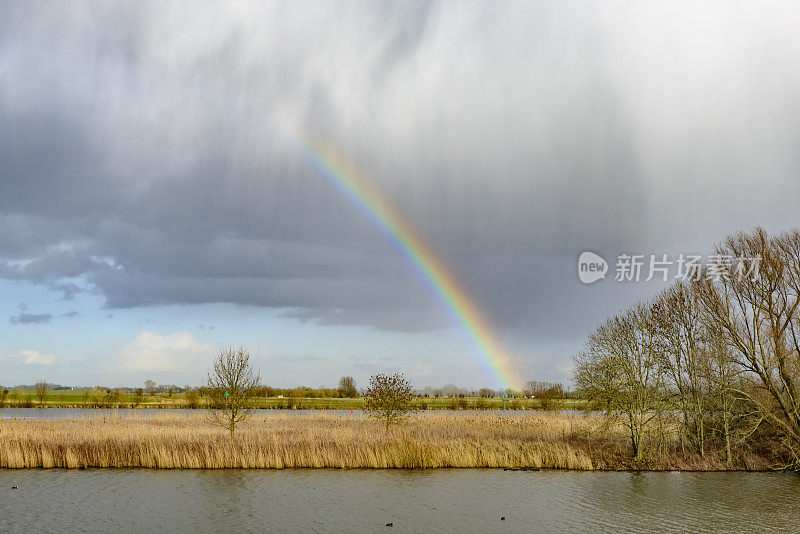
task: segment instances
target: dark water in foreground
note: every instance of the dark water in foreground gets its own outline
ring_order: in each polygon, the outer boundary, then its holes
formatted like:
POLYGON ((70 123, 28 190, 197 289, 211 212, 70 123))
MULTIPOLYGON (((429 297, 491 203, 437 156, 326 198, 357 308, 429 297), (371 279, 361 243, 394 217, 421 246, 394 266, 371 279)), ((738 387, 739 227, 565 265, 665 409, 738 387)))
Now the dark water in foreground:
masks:
POLYGON ((565 531, 706 532, 793 532, 800 528, 800 476, 774 473, 645 473, 517 472, 479 469, 414 471, 342 470, 227 471, 116 470, 0 470, 0 532, 379 532, 561 532, 565 531))

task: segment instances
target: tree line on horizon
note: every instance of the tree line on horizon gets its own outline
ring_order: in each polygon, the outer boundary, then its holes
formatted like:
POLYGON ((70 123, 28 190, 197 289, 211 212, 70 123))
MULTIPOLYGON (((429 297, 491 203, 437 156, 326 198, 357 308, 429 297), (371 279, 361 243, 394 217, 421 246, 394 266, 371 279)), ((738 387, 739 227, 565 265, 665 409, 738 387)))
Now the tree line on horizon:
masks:
MULTIPOLYGON (((472 397, 493 398, 504 397, 517 399, 526 398, 549 399, 557 400, 561 399, 576 398, 575 392, 565 388, 562 383, 547 381, 528 381, 521 390, 484 388, 466 388, 450 383, 440 387, 426 386, 421 389, 414 389, 413 393, 416 398, 461 398, 472 397)), ((127 386, 108 387, 104 386, 65 386, 40 380, 34 384, 10 386, 0 386, 0 395, 13 395, 13 391, 75 391, 109 393, 124 393, 136 397, 163 395, 184 394, 196 391, 202 395, 204 386, 160 384, 153 380, 146 380, 143 387, 127 386)), ((364 394, 366 388, 358 388, 355 379, 350 376, 343 376, 336 388, 322 387, 314 388, 302 385, 291 388, 273 387, 259 384, 263 397, 312 398, 356 398, 364 394)))

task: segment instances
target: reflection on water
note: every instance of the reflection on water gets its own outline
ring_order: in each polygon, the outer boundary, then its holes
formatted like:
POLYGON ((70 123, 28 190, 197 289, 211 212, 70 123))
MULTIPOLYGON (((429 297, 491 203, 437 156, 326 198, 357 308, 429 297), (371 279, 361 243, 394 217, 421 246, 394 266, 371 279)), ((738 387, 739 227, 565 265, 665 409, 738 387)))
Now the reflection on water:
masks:
POLYGON ((800 514, 800 476, 774 473, 642 473, 522 472, 482 469, 411 471, 358 470, 285 470, 281 471, 205 470, 0 470, 0 531, 91 531, 160 532, 165 531, 244 532, 374 532, 393 522, 395 532, 543 532, 617 530, 643 532, 703 532, 794 531, 800 514))

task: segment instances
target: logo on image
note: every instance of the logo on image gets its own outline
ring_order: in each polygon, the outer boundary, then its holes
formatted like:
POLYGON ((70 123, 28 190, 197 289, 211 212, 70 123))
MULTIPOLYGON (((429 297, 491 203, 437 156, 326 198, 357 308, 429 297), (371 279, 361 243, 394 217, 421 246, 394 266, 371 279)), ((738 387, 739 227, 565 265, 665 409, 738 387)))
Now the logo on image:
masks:
POLYGON ((581 282, 585 284, 591 284, 601 279, 604 279, 608 269, 608 263, 599 255, 589 251, 585 251, 579 256, 578 263, 578 276, 581 282))

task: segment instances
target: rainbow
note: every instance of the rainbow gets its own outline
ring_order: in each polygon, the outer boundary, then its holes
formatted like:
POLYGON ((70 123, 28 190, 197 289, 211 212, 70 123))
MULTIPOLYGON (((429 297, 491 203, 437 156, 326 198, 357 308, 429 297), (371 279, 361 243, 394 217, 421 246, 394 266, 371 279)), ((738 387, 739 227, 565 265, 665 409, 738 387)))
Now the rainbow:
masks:
POLYGON ((400 248, 446 308, 462 326, 468 336, 476 346, 486 366, 504 388, 519 389, 521 383, 510 367, 510 362, 495 339, 488 324, 468 295, 443 263, 380 192, 373 187, 356 169, 328 145, 310 136, 305 136, 303 151, 318 172, 347 197, 379 228, 400 248))

